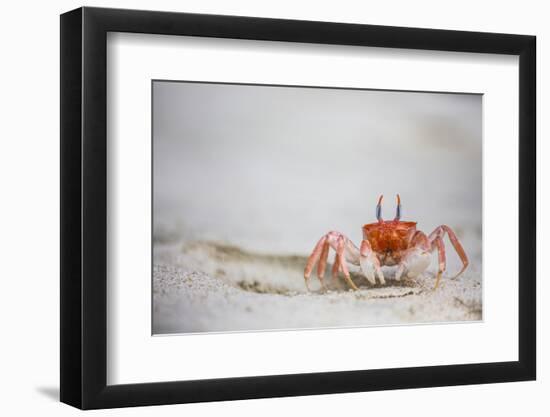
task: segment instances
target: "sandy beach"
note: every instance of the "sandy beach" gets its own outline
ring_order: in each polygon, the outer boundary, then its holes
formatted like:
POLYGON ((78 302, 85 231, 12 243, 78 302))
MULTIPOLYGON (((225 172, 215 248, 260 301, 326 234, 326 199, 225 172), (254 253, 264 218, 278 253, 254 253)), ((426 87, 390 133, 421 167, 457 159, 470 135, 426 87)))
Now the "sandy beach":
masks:
POLYGON ((412 280, 394 281, 392 268, 383 268, 388 281, 384 285, 372 285, 355 270, 351 277, 360 287, 359 291, 349 290, 341 279, 335 282, 328 278, 329 291, 321 291, 315 277, 312 281, 313 291, 307 292, 302 275, 306 257, 265 255, 247 252, 232 246, 203 242, 188 242, 155 245, 155 263, 153 271, 153 330, 155 334, 289 329, 469 321, 482 320, 481 275, 475 264, 455 281, 444 277, 439 288, 434 291, 434 271, 412 280))
POLYGON ((482 319, 482 152, 481 97, 476 95, 415 93, 161 82, 154 84, 153 165, 153 333, 219 332, 476 321, 482 319), (450 280, 462 265, 447 237, 447 270, 437 291, 433 291, 438 256, 434 253, 429 269, 414 281, 393 281, 395 268, 385 267, 386 285, 371 285, 352 267, 352 277, 361 290, 352 292, 341 281, 331 282, 329 264, 326 280, 331 284, 328 292, 320 292, 316 277, 312 276, 313 291, 308 294, 302 277, 306 260, 318 239, 329 230, 338 230, 359 246, 363 224, 376 221, 375 208, 379 194, 385 194, 382 213, 386 220, 395 216, 397 192, 401 195, 403 220, 418 222, 417 228, 427 234, 444 223, 454 229, 470 259, 470 266, 457 280, 450 280))

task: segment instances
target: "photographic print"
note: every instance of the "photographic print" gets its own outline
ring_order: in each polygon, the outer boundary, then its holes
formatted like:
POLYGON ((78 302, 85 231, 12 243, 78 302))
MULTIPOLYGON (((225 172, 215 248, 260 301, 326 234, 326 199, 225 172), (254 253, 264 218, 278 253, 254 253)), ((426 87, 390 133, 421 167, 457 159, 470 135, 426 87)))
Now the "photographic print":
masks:
POLYGON ((482 94, 377 90, 340 88, 152 80, 153 221, 152 310, 153 334, 280 330, 470 322, 482 319, 482 94))

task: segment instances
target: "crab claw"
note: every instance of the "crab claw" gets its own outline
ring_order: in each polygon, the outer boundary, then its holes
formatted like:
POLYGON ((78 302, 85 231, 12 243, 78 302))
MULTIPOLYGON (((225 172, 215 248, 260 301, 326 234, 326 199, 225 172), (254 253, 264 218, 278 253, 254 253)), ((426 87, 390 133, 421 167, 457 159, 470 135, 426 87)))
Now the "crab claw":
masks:
POLYGON ((431 256, 429 252, 420 248, 414 248, 407 254, 403 262, 406 271, 409 278, 414 278, 419 275, 427 269, 430 263, 431 256))
POLYGON ((368 254, 360 256, 360 264, 361 270, 363 274, 367 279, 373 286, 376 282, 375 276, 377 276, 381 284, 385 283, 384 277, 380 267, 380 264, 378 259, 372 252, 368 254))

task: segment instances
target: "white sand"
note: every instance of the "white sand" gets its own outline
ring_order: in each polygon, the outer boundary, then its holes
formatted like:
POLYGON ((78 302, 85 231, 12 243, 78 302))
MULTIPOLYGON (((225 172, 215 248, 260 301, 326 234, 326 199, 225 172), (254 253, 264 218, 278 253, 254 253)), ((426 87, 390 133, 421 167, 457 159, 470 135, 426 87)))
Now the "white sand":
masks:
POLYGON ((353 275, 354 281, 361 286, 359 291, 348 290, 342 281, 331 284, 331 290, 324 293, 319 290, 307 293, 302 276, 305 257, 263 255, 246 252, 232 246, 201 242, 155 245, 153 333, 209 332, 356 326, 480 320, 482 312, 480 271, 475 264, 456 280, 443 279, 439 288, 433 292, 434 274, 430 271, 414 281, 393 281, 393 269, 385 267, 386 285, 372 286, 358 274, 353 275))

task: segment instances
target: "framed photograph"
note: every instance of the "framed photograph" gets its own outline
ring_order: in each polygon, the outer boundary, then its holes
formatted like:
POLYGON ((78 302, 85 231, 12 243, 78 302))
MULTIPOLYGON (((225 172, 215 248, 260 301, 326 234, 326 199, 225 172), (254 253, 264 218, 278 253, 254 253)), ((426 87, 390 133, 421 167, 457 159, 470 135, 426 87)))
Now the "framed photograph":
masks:
POLYGON ((534 380, 536 375, 535 36, 225 16, 93 8, 82 8, 61 15, 61 401, 85 409, 534 380))

